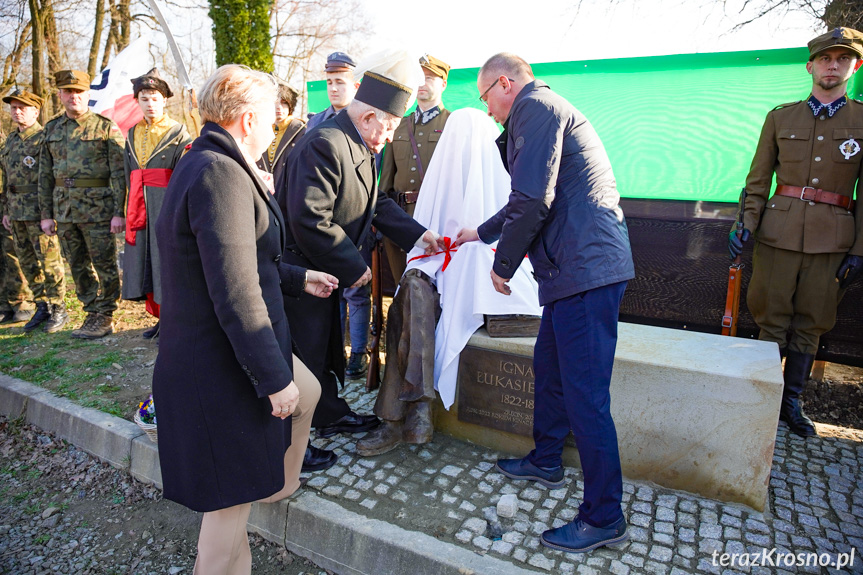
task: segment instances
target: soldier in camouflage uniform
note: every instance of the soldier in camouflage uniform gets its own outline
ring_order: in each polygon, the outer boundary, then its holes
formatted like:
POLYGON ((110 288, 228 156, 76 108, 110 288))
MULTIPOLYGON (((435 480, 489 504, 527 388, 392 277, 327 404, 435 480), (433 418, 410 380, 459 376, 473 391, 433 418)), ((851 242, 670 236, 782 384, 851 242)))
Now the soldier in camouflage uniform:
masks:
POLYGON ((125 227, 124 209, 126 192, 123 162, 124 137, 114 122, 89 110, 89 74, 79 71, 67 70, 55 73, 55 81, 66 112, 46 123, 39 165, 39 198, 43 231, 49 235, 58 234, 75 283, 77 295, 88 315, 82 326, 71 333, 73 337, 88 339, 103 337, 113 332, 113 313, 117 308, 120 295, 120 285, 115 234, 123 232, 125 227))
POLYGON ((64 272, 59 243, 57 236, 47 236, 41 231, 38 192, 38 159, 43 140, 43 129, 37 120, 43 101, 39 96, 23 90, 18 90, 3 98, 4 103, 10 103, 12 119, 19 129, 7 139, 6 144, 0 151, 0 170, 3 174, 2 201, 3 214, 2 219, 3 226, 12 233, 21 269, 31 287, 37 311, 23 329, 27 332, 32 331, 41 325, 43 330, 49 333, 57 332, 68 320, 64 300, 65 291, 64 272))
MULTIPOLYGON (((29 306, 32 296, 20 268, 11 233, 6 229, 0 228, 0 324, 15 323, 26 321, 30 319, 33 313, 29 306)), ((0 129, 0 155, 2 155, 4 147, 5 135, 0 129)), ((0 170, 0 191, 5 185, 5 178, 0 170)), ((3 193, 0 197, 0 212, 7 196, 3 193)))

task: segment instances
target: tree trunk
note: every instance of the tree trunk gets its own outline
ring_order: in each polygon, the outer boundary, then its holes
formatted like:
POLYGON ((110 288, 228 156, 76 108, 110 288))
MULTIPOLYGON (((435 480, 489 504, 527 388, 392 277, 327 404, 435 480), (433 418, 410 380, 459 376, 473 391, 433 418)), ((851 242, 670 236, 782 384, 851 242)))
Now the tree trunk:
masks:
POLYGON ((126 48, 130 42, 131 17, 130 10, 130 4, 131 0, 119 0, 118 6, 119 30, 119 40, 117 44, 117 52, 118 52, 126 48))
MULTIPOLYGON (((35 94, 46 99, 46 94, 45 72, 43 67, 44 59, 43 51, 44 47, 44 25, 41 10, 38 0, 28 0, 31 17, 32 33, 32 47, 31 51, 32 67, 32 89, 35 94)), ((47 105, 41 108, 40 121, 44 124, 45 120, 51 116, 51 110, 46 110, 47 105)))
POLYGON ((91 78, 95 78, 99 70, 97 69, 98 63, 98 57, 104 25, 104 19, 105 13, 104 4, 104 0, 96 0, 96 9, 94 33, 91 44, 88 62, 88 72, 91 78))

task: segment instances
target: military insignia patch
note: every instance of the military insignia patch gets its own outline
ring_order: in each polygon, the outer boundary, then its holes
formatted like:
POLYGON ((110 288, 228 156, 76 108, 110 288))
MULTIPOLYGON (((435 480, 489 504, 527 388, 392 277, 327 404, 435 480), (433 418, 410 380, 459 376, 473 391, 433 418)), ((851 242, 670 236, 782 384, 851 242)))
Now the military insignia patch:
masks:
POLYGON ((34 157, 27 155, 29 156, 24 157, 22 161, 24 165, 28 168, 32 168, 35 166, 36 162, 35 158, 32 158, 34 157))
POLYGON ((853 137, 845 141, 840 144, 839 149, 843 155, 846 160, 849 160, 853 156, 860 152, 860 147, 859 143, 855 141, 853 137))
POLYGON ((518 137, 515 143, 515 145, 516 149, 520 149, 524 144, 524 138, 520 136, 521 137, 518 137))

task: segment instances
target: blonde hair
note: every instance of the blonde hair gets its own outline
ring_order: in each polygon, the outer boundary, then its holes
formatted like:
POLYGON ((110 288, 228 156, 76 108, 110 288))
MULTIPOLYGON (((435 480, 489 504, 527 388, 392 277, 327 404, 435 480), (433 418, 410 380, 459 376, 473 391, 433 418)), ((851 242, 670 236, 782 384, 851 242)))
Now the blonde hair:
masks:
POLYGON ((260 105, 272 106, 278 97, 278 89, 275 79, 270 75, 238 64, 228 64, 220 67, 207 79, 201 91, 198 104, 201 117, 204 122, 212 122, 222 125, 230 124, 245 112, 260 105))

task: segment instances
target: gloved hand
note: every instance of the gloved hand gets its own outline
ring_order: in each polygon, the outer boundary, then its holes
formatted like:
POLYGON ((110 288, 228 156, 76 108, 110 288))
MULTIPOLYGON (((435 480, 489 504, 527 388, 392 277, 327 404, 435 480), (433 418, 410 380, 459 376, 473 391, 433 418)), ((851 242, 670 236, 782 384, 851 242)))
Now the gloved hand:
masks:
POLYGON ((743 245, 750 237, 751 233, 749 229, 744 229, 740 237, 737 236, 737 232, 736 229, 730 232, 729 237, 728 249, 732 260, 742 253, 743 249, 743 245))
POLYGON ((863 270, 863 257, 849 254, 845 256, 837 271, 836 278, 839 283, 840 290, 849 286, 863 270))

